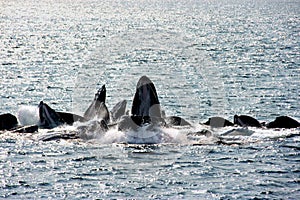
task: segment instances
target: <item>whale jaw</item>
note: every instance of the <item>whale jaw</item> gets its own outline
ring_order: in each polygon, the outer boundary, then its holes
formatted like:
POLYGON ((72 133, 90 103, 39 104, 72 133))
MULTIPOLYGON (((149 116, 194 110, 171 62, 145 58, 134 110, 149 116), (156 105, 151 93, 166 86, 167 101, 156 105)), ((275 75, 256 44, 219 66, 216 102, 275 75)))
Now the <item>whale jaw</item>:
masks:
POLYGON ((48 128, 50 129, 58 126, 63 124, 64 123, 62 119, 60 118, 59 114, 57 114, 55 110, 54 110, 45 103, 42 101, 41 101, 38 107, 39 109, 39 116, 40 118, 38 126, 44 128, 48 128))
POLYGON ((134 97, 132 106, 131 113, 134 116, 149 117, 161 117, 161 109, 156 90, 154 85, 150 79, 146 76, 142 76, 139 80, 136 87, 136 92, 134 97))
POLYGON ((106 123, 108 123, 110 119, 109 117, 109 113, 106 104, 105 106, 106 92, 106 88, 104 84, 101 89, 99 89, 97 93, 95 95, 94 99, 87 110, 85 111, 84 116, 85 119, 90 120, 96 117, 96 118, 105 120, 106 123))

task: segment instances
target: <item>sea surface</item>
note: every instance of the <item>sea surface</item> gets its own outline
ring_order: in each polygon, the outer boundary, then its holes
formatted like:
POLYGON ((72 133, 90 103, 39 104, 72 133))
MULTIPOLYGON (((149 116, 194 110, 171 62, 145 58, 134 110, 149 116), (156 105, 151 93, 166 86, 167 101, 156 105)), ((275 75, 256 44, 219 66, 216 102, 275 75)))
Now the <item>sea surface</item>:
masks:
POLYGON ((61 140, 44 142, 39 139, 45 135, 77 131, 76 125, 59 127, 53 130, 42 130, 33 134, 0 133, 0 199, 214 199, 300 199, 300 129, 265 129, 236 127, 213 129, 200 124, 213 116, 222 116, 232 121, 235 114, 251 115, 262 122, 273 121, 277 116, 288 115, 300 121, 300 4, 299 0, 135 0, 42 0, 10 1, 0 0, 0 113, 11 113, 17 115, 23 106, 37 106, 42 100, 56 110, 76 113, 82 115, 92 101, 97 90, 105 83, 107 90, 107 105, 110 110, 118 101, 125 99, 129 102, 126 108, 130 109, 137 82, 142 75, 147 75, 155 84, 161 105, 167 115, 179 116, 193 123, 193 128, 159 128, 151 132, 145 128, 134 134, 112 130, 99 136, 96 132, 90 140, 61 140))

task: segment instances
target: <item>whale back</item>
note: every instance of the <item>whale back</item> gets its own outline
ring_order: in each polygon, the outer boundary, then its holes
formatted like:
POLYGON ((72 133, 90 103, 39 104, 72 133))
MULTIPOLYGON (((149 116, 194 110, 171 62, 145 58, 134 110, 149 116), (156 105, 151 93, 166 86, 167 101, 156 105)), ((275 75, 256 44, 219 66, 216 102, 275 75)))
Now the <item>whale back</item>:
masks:
POLYGON ((142 76, 139 80, 136 87, 136 91, 134 97, 131 112, 133 116, 148 117, 156 117, 161 118, 161 110, 160 105, 155 87, 152 81, 146 76, 142 76))
POLYGON ((288 116, 279 116, 278 118, 277 116, 275 120, 271 122, 266 125, 268 129, 269 128, 295 128, 300 127, 300 123, 296 120, 288 116))
POLYGON ((239 115, 234 115, 234 124, 245 127, 249 126, 250 127, 262 127, 262 126, 259 121, 252 117, 251 116, 243 115, 237 116, 239 115))
POLYGON ((18 124, 17 118, 13 115, 9 113, 4 113, 6 114, 1 114, 0 117, 0 130, 8 130, 13 128, 17 126, 18 124))
POLYGON ((228 120, 222 117, 213 117, 209 118, 207 122, 206 122, 203 124, 208 125, 215 128, 230 126, 233 126, 234 124, 228 120))

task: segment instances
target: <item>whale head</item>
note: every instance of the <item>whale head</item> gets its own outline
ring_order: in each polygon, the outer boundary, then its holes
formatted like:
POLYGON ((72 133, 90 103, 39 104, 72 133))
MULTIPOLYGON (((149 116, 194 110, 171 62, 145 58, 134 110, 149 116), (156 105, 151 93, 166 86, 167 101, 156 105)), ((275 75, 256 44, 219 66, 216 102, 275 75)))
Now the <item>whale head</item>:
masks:
POLYGON ((94 99, 86 111, 85 110, 84 117, 88 120, 90 120, 96 117, 98 118, 102 118, 103 119, 107 122, 109 121, 109 113, 107 108, 105 104, 106 94, 106 88, 104 84, 98 91, 95 95, 94 99))
POLYGON ((106 97, 106 89, 105 85, 102 85, 102 86, 97 92, 95 95, 95 96, 94 100, 97 101, 105 103, 106 97))
POLYGON ((131 112, 133 116, 148 117, 157 117, 161 118, 161 110, 160 105, 155 87, 152 81, 146 76, 142 76, 139 80, 136 87, 136 91, 134 97, 131 112))
POLYGON ((39 111, 39 127, 46 128, 53 128, 58 126, 62 124, 63 124, 63 120, 60 118, 59 114, 45 103, 42 101, 41 101, 38 107, 39 111))

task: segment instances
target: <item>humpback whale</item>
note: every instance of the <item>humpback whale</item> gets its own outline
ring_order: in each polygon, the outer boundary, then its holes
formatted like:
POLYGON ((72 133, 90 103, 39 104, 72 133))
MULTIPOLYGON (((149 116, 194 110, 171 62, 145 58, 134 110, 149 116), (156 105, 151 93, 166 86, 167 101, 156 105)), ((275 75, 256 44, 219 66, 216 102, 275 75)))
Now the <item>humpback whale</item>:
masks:
POLYGON ((61 118, 58 113, 45 103, 42 101, 41 101, 38 106, 39 112, 39 121, 38 126, 40 127, 49 129, 54 128, 58 126, 63 124, 64 122, 61 118))
POLYGON ((300 123, 294 119, 290 117, 286 116, 279 116, 278 118, 277 116, 275 120, 271 122, 266 125, 267 128, 295 128, 300 127, 300 123))
POLYGON ((109 113, 107 108, 105 104, 106 93, 106 89, 104 84, 97 92, 92 102, 84 114, 84 117, 72 113, 62 112, 57 112, 45 103, 42 100, 38 106, 39 110, 39 127, 44 128, 53 128, 59 126, 63 124, 67 124, 72 125, 75 121, 85 122, 93 119, 96 118, 100 120, 104 120, 105 124, 106 122, 106 127, 109 122, 109 113))
POLYGON ((168 126, 182 126, 191 125, 190 123, 180 117, 174 116, 165 116, 164 110, 162 111, 156 90, 156 89, 152 81, 146 76, 142 76, 139 80, 136 86, 136 91, 133 100, 131 111, 131 116, 123 116, 120 121, 118 125, 119 126, 119 130, 130 129, 136 130, 138 127, 149 124, 153 125, 168 126))
MULTIPOLYGON (((48 140, 59 138, 63 139, 82 138, 90 138, 88 133, 93 132, 98 132, 102 133, 114 126, 121 130, 136 130, 140 127, 150 125, 149 128, 156 126, 161 126, 165 127, 174 126, 192 126, 189 122, 180 117, 174 116, 166 116, 161 107, 155 86, 151 80, 146 76, 142 76, 138 81, 136 86, 131 109, 131 114, 126 114, 126 107, 127 101, 124 100, 117 103, 109 113, 106 103, 106 89, 104 85, 97 91, 91 103, 82 116, 66 112, 58 112, 42 101, 38 104, 38 117, 33 124, 27 127, 23 126, 19 127, 17 118, 13 115, 8 113, 0 115, 0 130, 7 130, 15 132, 32 132, 37 131, 38 128, 45 128, 50 129, 65 124, 73 125, 73 122, 85 122, 76 128, 83 134, 74 135, 74 133, 67 134, 63 133, 50 136, 43 139, 48 140), (39 123, 35 124, 38 119, 39 123)), ((203 124, 215 127, 220 127, 236 125, 246 127, 244 126, 275 128, 295 128, 300 127, 300 123, 294 119, 287 116, 282 116, 278 117, 273 121, 265 125, 261 123, 254 118, 246 115, 234 115, 234 123, 233 123, 221 117, 212 117, 206 122, 203 124)), ((145 130, 149 130, 147 126, 145 130)))
POLYGON ((32 133, 38 130, 38 126, 37 125, 21 126, 18 123, 17 117, 9 113, 5 113, 0 115, 0 131, 6 130, 18 133, 32 133))
POLYGON ((110 112, 110 114, 112 122, 116 122, 120 120, 122 116, 124 116, 126 113, 126 107, 127 101, 125 100, 121 100, 123 101, 118 102, 112 109, 110 112))
POLYGON ((118 124, 119 130, 132 129, 136 130, 140 126, 147 124, 152 124, 165 123, 162 117, 161 113, 161 109, 157 93, 154 85, 152 81, 146 76, 142 76, 139 80, 136 86, 136 91, 133 99, 131 111, 131 116, 123 116, 118 124))
POLYGON ((256 127, 261 128, 262 126, 260 122, 259 124, 259 121, 252 117, 251 116, 243 115, 237 116, 239 115, 234 115, 234 124, 244 127, 250 126, 251 127, 256 127))
POLYGON ((139 80, 136 87, 136 91, 134 97, 131 110, 131 115, 132 113, 131 119, 139 126, 149 123, 154 124, 160 123, 164 123, 164 121, 161 114, 161 109, 156 89, 152 81, 146 76, 142 76, 139 80))
POLYGON ((167 126, 191 126, 191 123, 190 123, 184 119, 180 117, 176 116, 166 116, 165 112, 163 109, 161 113, 165 121, 167 126))
POLYGON ((103 85, 101 90, 96 93, 94 99, 85 113, 85 117, 80 116, 72 113, 61 112, 57 112, 45 103, 42 100, 39 105, 39 116, 40 118, 39 123, 39 127, 44 128, 54 128, 63 124, 67 124, 72 125, 75 121, 83 122, 87 122, 77 127, 78 133, 74 132, 68 133, 57 133, 49 135, 43 136, 39 140, 46 141, 61 139, 76 139, 80 138, 85 139, 92 139, 92 137, 87 133, 92 132, 104 132, 108 130, 109 114, 107 108, 105 104, 105 94, 106 96, 105 86, 103 85))
POLYGON ((102 119, 107 123, 109 123, 109 113, 107 108, 105 104, 106 96, 106 88, 104 84, 97 92, 92 102, 86 111, 85 110, 84 117, 85 119, 90 120, 94 118, 102 119))
POLYGON ((38 106, 39 112, 39 121, 38 125, 40 128, 44 128, 49 129, 54 128, 63 124, 66 124, 71 125, 75 122, 78 121, 82 122, 87 121, 85 118, 78 115, 72 113, 62 112, 57 112, 48 105, 42 101, 41 101, 38 106))
POLYGON ((191 124, 189 122, 182 118, 177 116, 167 116, 166 115, 165 120, 167 124, 168 125, 173 126, 171 125, 176 126, 191 126, 191 124))
POLYGON ((13 128, 17 127, 18 123, 17 118, 13 115, 9 113, 4 113, 6 114, 1 114, 0 117, 0 130, 9 130, 13 128))
POLYGON ((161 118, 161 109, 156 90, 154 85, 152 81, 146 76, 142 76, 139 80, 137 84, 132 106, 131 113, 134 116, 150 117, 154 117, 161 118))
POLYGON ((228 120, 221 117, 213 117, 209 118, 207 122, 206 122, 202 124, 209 125, 212 127, 216 128, 229 126, 233 126, 234 124, 228 120))

